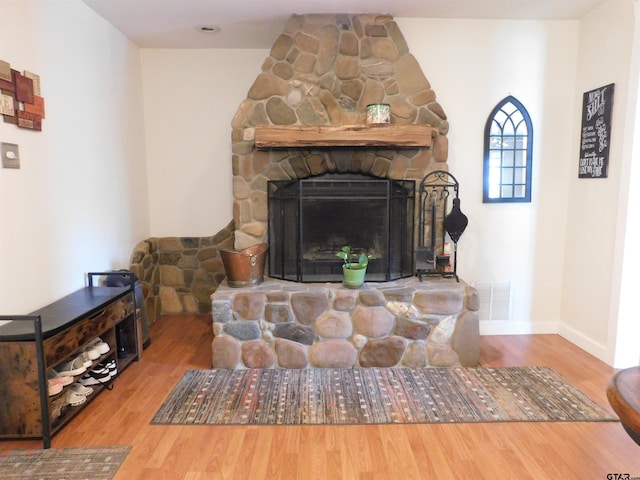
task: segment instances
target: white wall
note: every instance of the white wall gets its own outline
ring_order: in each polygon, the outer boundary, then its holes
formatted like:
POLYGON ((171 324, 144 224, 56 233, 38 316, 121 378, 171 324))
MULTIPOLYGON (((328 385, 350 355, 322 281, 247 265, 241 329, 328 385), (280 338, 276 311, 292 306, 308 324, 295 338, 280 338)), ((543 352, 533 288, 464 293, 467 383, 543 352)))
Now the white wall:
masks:
POLYGON ((637 278, 640 255, 638 248, 640 244, 640 217, 637 213, 640 209, 640 165, 632 160, 640 157, 640 2, 636 1, 634 5, 635 21, 631 57, 627 99, 628 108, 624 120, 624 136, 622 154, 620 193, 621 203, 627 198, 627 208, 618 208, 618 225, 626 225, 626 229, 617 228, 616 243, 620 242, 620 237, 624 238, 622 246, 616 249, 624 254, 617 257, 614 266, 614 278, 620 278, 620 282, 612 282, 612 292, 620 291, 620 300, 617 305, 614 301, 610 311, 609 336, 607 346, 607 360, 620 369, 640 364, 640 323, 637 319, 637 278))
POLYGON ((0 313, 24 315, 84 286, 86 272, 127 267, 132 250, 137 242, 149 236, 140 64, 138 49, 84 4, 73 0, 44 1, 21 0, 0 1, 0 58, 20 70, 27 69, 40 75, 47 110, 42 133, 24 130, 0 120, 0 141, 19 144, 22 161, 20 170, 0 169, 0 313))
MULTIPOLYGON (((561 334, 596 356, 613 363, 624 250, 627 232, 626 225, 630 167, 632 160, 634 129, 627 129, 627 122, 635 120, 637 77, 630 83, 635 26, 633 0, 612 0, 589 14, 581 21, 580 38, 572 137, 579 138, 582 100, 582 93, 615 82, 612 118, 609 172, 607 179, 578 179, 575 164, 568 184, 569 198, 567 217, 567 246, 564 257, 564 299, 562 307, 563 322, 560 329, 561 334)), ((579 144, 574 142, 571 159, 579 158, 579 144)), ((635 365, 639 358, 639 345, 635 338, 635 365)), ((637 323, 636 309, 625 312, 634 316, 633 323, 637 323)))
POLYGON ((233 218, 231 131, 231 120, 261 70, 262 61, 269 55, 269 50, 169 50, 142 49, 142 61, 148 162, 149 168, 149 194, 151 217, 151 232, 153 236, 210 236, 225 227, 233 218))
POLYGON ((486 321, 481 324, 481 333, 534 333, 555 332, 560 321, 562 258, 565 242, 564 222, 567 208, 566 185, 572 163, 569 158, 574 138, 571 123, 575 99, 573 93, 577 47, 578 21, 433 20, 397 19, 411 51, 419 61, 450 121, 449 146, 449 169, 460 182, 461 207, 471 221, 459 243, 459 274, 470 283, 511 283, 512 309, 509 321, 486 321), (533 171, 532 202, 520 204, 482 204, 483 169, 483 132, 488 115, 498 102, 512 94, 527 108, 533 123, 533 171))

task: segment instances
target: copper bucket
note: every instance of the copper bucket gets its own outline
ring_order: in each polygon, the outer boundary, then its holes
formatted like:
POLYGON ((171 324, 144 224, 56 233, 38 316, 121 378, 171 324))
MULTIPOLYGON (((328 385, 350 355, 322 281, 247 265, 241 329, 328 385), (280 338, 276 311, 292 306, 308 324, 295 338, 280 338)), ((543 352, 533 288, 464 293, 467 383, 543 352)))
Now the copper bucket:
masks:
POLYGON ((268 244, 263 243, 240 250, 230 249, 220 249, 219 251, 223 263, 229 286, 234 287, 241 287, 259 284, 263 282, 264 269, 268 244))

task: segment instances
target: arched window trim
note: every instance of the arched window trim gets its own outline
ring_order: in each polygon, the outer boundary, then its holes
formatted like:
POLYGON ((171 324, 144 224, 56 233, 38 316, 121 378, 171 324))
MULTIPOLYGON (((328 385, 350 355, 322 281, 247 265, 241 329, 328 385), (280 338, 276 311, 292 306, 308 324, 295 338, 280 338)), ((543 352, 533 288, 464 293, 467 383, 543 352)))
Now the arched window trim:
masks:
MULTIPOLYGON (((483 203, 501 203, 524 202, 531 202, 532 156, 533 132, 532 123, 528 112, 522 103, 518 101, 515 97, 509 95, 496 105, 490 114, 485 125, 484 138, 484 167, 483 190, 483 203), (504 125, 509 121, 513 124, 512 116, 515 112, 507 113, 502 109, 510 103, 515 107, 522 117, 519 123, 524 122, 527 129, 525 159, 526 163, 525 180, 524 186, 525 191, 523 196, 507 196, 489 197, 490 179, 491 129, 495 122, 502 132, 504 125), (507 117, 500 123, 496 117, 500 114, 507 117)), ((514 137, 518 127, 514 124, 514 137)), ((500 166, 502 179, 502 174, 503 166, 500 166)), ((501 152, 506 151, 501 148, 501 152)))

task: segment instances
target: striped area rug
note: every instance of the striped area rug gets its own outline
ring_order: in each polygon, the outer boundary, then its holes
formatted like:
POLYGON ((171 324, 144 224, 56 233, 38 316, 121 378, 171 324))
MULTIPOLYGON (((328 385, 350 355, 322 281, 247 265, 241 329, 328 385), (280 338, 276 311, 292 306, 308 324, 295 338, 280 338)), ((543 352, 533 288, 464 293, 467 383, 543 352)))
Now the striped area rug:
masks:
POLYGON ((306 369, 188 370, 152 419, 151 424, 262 424, 277 425, 424 423, 599 421, 618 421, 616 417, 593 402, 550 368, 542 367, 466 368, 461 367, 443 368, 429 368, 420 369, 404 368, 306 369))
POLYGON ((105 447, 82 447, 0 451, 0 479, 7 480, 111 480, 130 451, 131 446, 107 446, 105 447))

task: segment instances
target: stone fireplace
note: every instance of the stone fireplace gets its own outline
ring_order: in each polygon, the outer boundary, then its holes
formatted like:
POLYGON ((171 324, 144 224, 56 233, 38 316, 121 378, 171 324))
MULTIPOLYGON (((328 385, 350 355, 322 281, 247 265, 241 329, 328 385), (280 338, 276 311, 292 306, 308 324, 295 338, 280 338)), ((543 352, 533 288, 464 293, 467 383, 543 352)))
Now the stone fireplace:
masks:
POLYGON ((389 15, 293 15, 273 46, 246 98, 239 107, 232 121, 233 179, 235 246, 239 249, 268 241, 268 212, 267 185, 269 181, 289 181, 322 175, 354 173, 383 179, 419 181, 432 170, 445 170, 448 151, 447 133, 449 126, 444 111, 436 100, 436 95, 416 60, 411 53, 394 19, 389 15), (256 148, 256 131, 265 126, 291 127, 298 126, 345 126, 366 124, 366 106, 373 103, 388 103, 391 108, 391 124, 396 125, 429 125, 429 137, 419 146, 395 145, 392 139, 374 146, 317 146, 308 141, 301 147, 256 148))
POLYGON ((265 242, 270 244, 269 274, 277 277, 254 287, 232 288, 223 283, 212 296, 214 341, 211 349, 214 368, 273 368, 477 365, 479 357, 478 296, 475 290, 463 282, 442 278, 422 282, 413 276, 413 246, 417 244, 413 186, 431 171, 447 169, 449 121, 392 16, 371 14, 337 15, 293 15, 275 42, 256 79, 232 120, 234 242, 237 250, 265 242), (385 258, 361 290, 349 290, 334 282, 338 280, 335 264, 323 271, 321 262, 300 273, 309 257, 319 257, 328 262, 333 246, 359 243, 385 258), (323 208, 311 205, 289 217, 270 219, 270 210, 284 207, 284 198, 309 186, 328 193, 323 208), (366 127, 366 106, 377 102, 390 104, 391 126, 366 127), (370 181, 371 189, 362 200, 337 201, 336 196, 355 190, 341 182, 370 181), (368 234, 362 235, 343 225, 351 213, 368 234), (325 227, 325 209, 339 209, 342 217, 325 227), (318 238, 300 240, 300 228, 315 231, 318 238), (390 194, 376 195, 382 184, 390 194), (378 239, 367 244, 369 234, 378 239), (269 231, 287 228, 285 233, 269 231), (334 184, 318 184, 327 180, 334 184))

